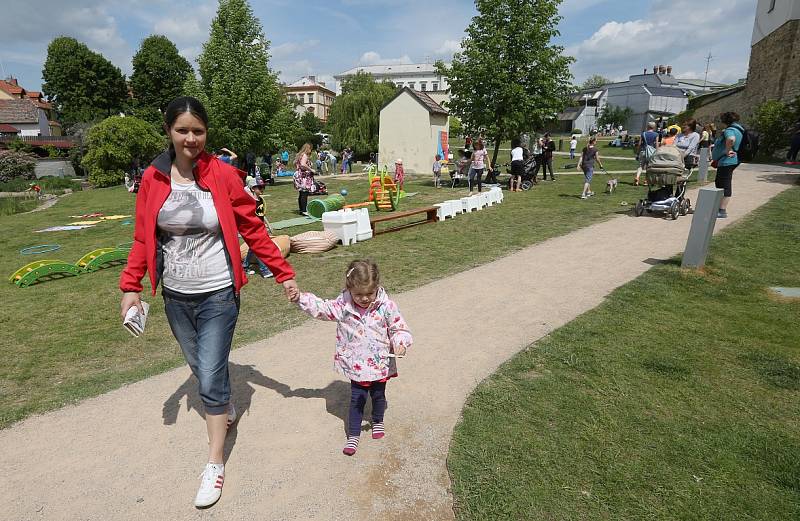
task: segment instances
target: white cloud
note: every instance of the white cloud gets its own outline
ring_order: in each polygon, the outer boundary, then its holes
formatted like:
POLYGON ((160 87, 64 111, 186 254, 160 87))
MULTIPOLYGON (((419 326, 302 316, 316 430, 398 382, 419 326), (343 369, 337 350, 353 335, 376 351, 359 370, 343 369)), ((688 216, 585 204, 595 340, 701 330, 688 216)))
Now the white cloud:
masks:
POLYGON ((378 53, 374 51, 367 51, 361 55, 358 61, 358 64, 363 66, 370 65, 390 65, 409 64, 414 63, 408 55, 404 55, 397 58, 384 58, 378 53))
POLYGON ((300 42, 288 42, 272 47, 270 51, 273 58, 280 59, 288 57, 311 49, 319 45, 319 40, 313 39, 300 42))
POLYGON ((461 51, 461 40, 448 40, 450 39, 444 41, 442 45, 436 50, 436 54, 451 57, 453 54, 461 51))
MULTIPOLYGON (((657 65, 673 65, 673 75, 680 77, 698 76, 701 70, 705 72, 705 56, 709 51, 716 57, 709 71, 709 81, 733 82, 746 75, 749 53, 749 35, 752 30, 755 8, 752 0, 728 0, 723 8, 692 0, 673 0, 668 3, 657 3, 644 19, 605 22, 587 39, 566 48, 566 54, 575 56, 577 60, 572 69, 578 83, 592 74, 600 74, 615 79, 626 79, 629 75, 638 74, 657 65), (724 31, 710 30, 717 27, 725 27, 724 31)), ((583 0, 584 5, 592 0, 583 0)))

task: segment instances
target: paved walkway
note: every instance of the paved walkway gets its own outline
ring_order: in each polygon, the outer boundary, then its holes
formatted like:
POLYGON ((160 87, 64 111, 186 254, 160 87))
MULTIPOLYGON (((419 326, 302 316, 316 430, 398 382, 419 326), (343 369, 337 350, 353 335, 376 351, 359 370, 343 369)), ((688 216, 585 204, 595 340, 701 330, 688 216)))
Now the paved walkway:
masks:
MULTIPOLYGON (((197 411, 198 401, 187 368, 178 369, 60 410, 30 419, 0 432, 2 488, 9 496, 3 509, 3 520, 169 520, 200 519, 351 520, 355 519, 424 520, 453 519, 452 504, 445 461, 451 434, 468 393, 504 361, 539 338, 601 303, 608 293, 683 249, 691 219, 634 218, 626 214, 529 248, 489 264, 395 296, 414 332, 416 342, 409 357, 400 362, 400 377, 389 384, 388 436, 380 442, 364 435, 358 454, 350 459, 341 454, 349 384, 335 378, 330 366, 335 325, 313 321, 232 353, 235 404, 244 415, 229 435, 226 480, 222 500, 210 510, 198 511, 191 505, 205 457, 205 427, 197 411), (508 277, 522 266, 545 268, 534 276, 508 277), (491 320, 475 320, 477 310, 496 310, 491 320), (501 311, 510 309, 530 311, 513 314, 501 311), (603 266, 603 270, 587 270, 586 266, 603 266)), ((797 181, 782 167, 755 168, 743 165, 736 173, 730 219, 718 222, 718 228, 726 227, 797 181)))

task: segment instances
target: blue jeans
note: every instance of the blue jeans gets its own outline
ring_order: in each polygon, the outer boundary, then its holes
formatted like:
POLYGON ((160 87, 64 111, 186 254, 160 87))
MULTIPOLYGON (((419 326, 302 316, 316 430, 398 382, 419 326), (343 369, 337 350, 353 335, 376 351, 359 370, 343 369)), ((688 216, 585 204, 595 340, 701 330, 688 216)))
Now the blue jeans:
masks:
POLYGON ((266 275, 271 273, 268 267, 257 256, 251 248, 247 254, 245 259, 242 264, 244 269, 247 270, 251 265, 254 259, 257 261, 261 275, 266 275))
POLYGON ((185 358, 199 384, 199 393, 207 413, 215 415, 227 412, 231 392, 228 365, 228 361, 232 339, 239 312, 239 297, 231 286, 221 290, 200 294, 182 294, 164 288, 162 292, 165 303, 165 312, 171 329, 183 352, 185 358))
POLYGON ((385 394, 386 382, 371 382, 370 387, 364 387, 360 385, 355 381, 351 381, 351 399, 348 420, 348 436, 360 436, 364 409, 368 395, 372 396, 372 423, 378 423, 383 422, 385 410, 387 404, 385 394))

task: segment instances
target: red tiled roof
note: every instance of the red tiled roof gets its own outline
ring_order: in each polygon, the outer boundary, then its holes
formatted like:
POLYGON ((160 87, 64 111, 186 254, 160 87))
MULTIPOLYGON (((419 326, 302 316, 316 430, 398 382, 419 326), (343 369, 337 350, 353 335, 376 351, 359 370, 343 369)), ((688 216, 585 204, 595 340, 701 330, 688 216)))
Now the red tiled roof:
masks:
POLYGON ((0 89, 12 95, 18 94, 22 94, 24 91, 24 89, 14 84, 4 80, 0 80, 0 89))
POLYGON ((0 123, 38 123, 39 119, 38 109, 35 103, 30 100, 24 99, 15 99, 13 100, 0 100, 0 123))
POLYGON ((19 132, 19 130, 11 125, 5 124, 0 123, 0 133, 13 133, 15 134, 19 132))

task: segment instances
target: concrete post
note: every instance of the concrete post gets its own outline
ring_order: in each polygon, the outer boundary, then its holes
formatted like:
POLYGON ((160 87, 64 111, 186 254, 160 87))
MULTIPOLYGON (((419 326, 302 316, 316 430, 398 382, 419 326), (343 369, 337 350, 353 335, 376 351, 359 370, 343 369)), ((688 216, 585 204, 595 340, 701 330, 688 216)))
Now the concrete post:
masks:
POLYGON ((682 268, 699 268, 704 266, 713 233, 719 207, 723 194, 723 189, 707 187, 700 189, 682 262, 682 268))
POLYGON ((699 149, 698 179, 700 183, 705 183, 707 179, 708 171, 708 161, 709 147, 699 149))

